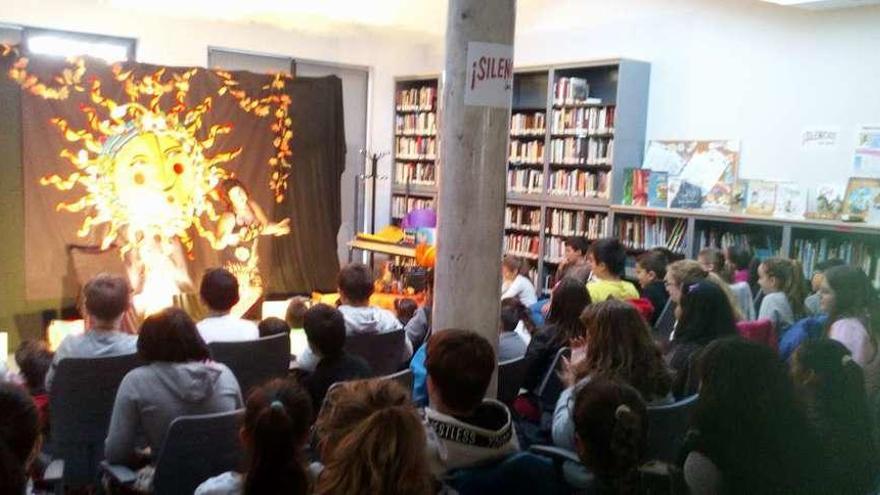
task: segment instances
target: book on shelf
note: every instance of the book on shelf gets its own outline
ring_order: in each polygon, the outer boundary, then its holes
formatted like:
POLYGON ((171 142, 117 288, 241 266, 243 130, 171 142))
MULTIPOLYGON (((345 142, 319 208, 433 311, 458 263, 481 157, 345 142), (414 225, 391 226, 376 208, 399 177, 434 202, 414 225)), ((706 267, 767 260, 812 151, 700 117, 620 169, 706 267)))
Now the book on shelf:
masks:
POLYGON ((433 208, 433 199, 420 197, 409 197, 398 195, 392 195, 392 212, 391 216, 394 218, 403 218, 411 211, 419 209, 429 208, 433 208))
POLYGON ((775 203, 774 216, 782 218, 792 218, 796 219, 803 218, 806 211, 806 194, 799 184, 792 182, 786 182, 778 184, 775 203))
POLYGON ((698 209, 702 206, 703 200, 703 196, 700 187, 689 182, 682 180, 681 177, 676 176, 668 178, 668 199, 670 208, 694 209, 698 209))
POLYGON ((510 169, 507 173, 507 188, 509 192, 524 194, 541 194, 543 191, 544 176, 543 169, 526 168, 520 169, 510 169))
POLYGON ((700 249, 711 247, 722 249, 730 247, 738 247, 756 253, 764 253, 764 257, 778 256, 781 252, 781 235, 775 235, 765 231, 756 230, 751 232, 736 232, 729 230, 729 226, 701 228, 697 230, 697 244, 700 249))
POLYGON ((598 239, 606 236, 606 226, 607 214, 603 213, 555 208, 548 208, 546 217, 545 230, 545 235, 558 237, 581 236, 590 239, 598 239))
POLYGON ((558 169, 551 172, 549 178, 549 194, 559 196, 565 196, 595 198, 608 199, 608 173, 604 171, 593 171, 574 169, 575 170, 563 169, 558 169))
POLYGON ((805 217, 814 219, 835 220, 839 218, 842 213, 844 197, 845 197, 846 186, 842 184, 824 184, 811 189, 808 201, 808 208, 805 217))
POLYGON ((589 92, 589 85, 587 80, 583 78, 573 77, 559 77, 554 84, 554 96, 553 101, 554 105, 571 105, 584 104, 588 102, 589 92))
POLYGON ((395 137, 395 159, 402 160, 429 159, 431 160, 436 159, 436 150, 437 152, 436 139, 433 137, 395 137))
POLYGON ((539 232, 541 224, 541 213, 540 208, 514 205, 508 205, 505 209, 505 229, 510 229, 534 232, 539 232))
POLYGON ((436 184, 435 179, 435 164, 431 162, 401 162, 396 164, 394 174, 394 182, 399 185, 405 185, 407 184, 419 186, 433 186, 436 184))
POLYGON ((506 233, 504 237, 503 248, 505 253, 519 257, 537 260, 539 256, 540 246, 539 236, 534 234, 510 233, 506 233))
POLYGON ((614 140, 591 137, 567 137, 550 139, 550 160, 552 164, 565 165, 611 165, 613 161, 614 140))
POLYGON ((648 177, 647 196, 647 206, 657 208, 666 207, 668 203, 668 173, 660 171, 651 171, 648 177))
POLYGON ((613 134, 616 111, 616 105, 607 105, 609 106, 595 107, 560 108, 553 110, 551 133, 557 135, 608 135, 613 134))
POLYGON ((745 212, 748 214, 767 216, 772 215, 776 206, 777 182, 761 180, 748 180, 744 189, 745 207, 745 212))
POLYGON ((880 288, 880 261, 880 243, 869 243, 859 239, 850 239, 838 236, 813 239, 803 238, 796 238, 792 240, 792 257, 800 262, 803 268, 805 277, 809 280, 815 271, 816 264, 823 261, 834 258, 843 260, 846 264, 862 268, 873 282, 875 288, 880 288))
POLYGON ((419 88, 414 88, 399 90, 396 95, 396 111, 429 111, 434 109, 437 96, 437 88, 432 86, 424 86, 419 88))
POLYGON ((395 116, 395 135, 400 136, 435 136, 437 131, 436 112, 418 112, 420 113, 399 114, 395 116))
POLYGON ((635 168, 628 168, 623 170, 624 182, 622 204, 626 205, 641 206, 647 206, 648 200, 648 183, 651 172, 650 170, 635 168))
POLYGON ((686 247, 687 219, 679 218, 645 217, 635 216, 637 217, 620 217, 615 220, 615 234, 628 249, 644 250, 660 246, 664 246, 675 252, 684 253, 686 247))
POLYGON ((539 137, 544 135, 546 130, 545 112, 535 112, 533 113, 514 113, 511 117, 510 134, 514 137, 539 137))
POLYGON ((543 165, 544 155, 544 142, 536 140, 524 141, 511 140, 509 143, 509 163, 513 165, 523 164, 536 165, 543 165))

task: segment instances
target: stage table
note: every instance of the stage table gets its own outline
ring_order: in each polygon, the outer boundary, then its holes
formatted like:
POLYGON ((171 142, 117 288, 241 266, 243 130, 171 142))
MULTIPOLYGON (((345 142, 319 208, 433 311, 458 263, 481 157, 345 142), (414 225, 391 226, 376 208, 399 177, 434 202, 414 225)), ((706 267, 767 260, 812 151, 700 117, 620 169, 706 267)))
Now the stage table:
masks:
MULTIPOLYGON (((410 295, 404 294, 374 293, 370 298, 370 305, 385 309, 394 312, 394 304, 397 299, 409 298, 415 300, 420 307, 424 304, 425 297, 423 292, 410 295)), ((334 306, 339 298, 339 293, 326 293, 312 292, 312 300, 317 303, 322 303, 334 306)))

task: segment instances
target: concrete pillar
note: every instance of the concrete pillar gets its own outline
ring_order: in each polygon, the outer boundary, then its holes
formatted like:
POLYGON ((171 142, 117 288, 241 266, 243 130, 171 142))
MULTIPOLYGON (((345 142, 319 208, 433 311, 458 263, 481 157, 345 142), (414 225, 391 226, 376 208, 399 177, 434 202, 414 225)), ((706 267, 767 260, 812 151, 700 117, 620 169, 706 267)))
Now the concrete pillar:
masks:
POLYGON ((440 149, 437 249, 432 328, 436 331, 453 328, 473 330, 484 336, 497 348, 500 305, 500 261, 502 254, 509 125, 512 88, 512 50, 515 21, 516 0, 449 0, 446 39, 445 70, 442 79, 440 149))

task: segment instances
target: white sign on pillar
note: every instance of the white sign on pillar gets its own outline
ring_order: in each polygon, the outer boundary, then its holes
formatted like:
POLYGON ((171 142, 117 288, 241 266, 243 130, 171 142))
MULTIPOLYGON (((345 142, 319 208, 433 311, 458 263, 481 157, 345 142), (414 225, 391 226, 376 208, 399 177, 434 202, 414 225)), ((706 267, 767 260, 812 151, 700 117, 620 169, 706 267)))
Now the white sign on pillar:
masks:
POLYGON ((466 106, 479 106, 499 108, 506 108, 510 105, 513 83, 513 47, 509 45, 479 42, 469 42, 467 54, 467 79, 465 87, 464 102, 466 106))

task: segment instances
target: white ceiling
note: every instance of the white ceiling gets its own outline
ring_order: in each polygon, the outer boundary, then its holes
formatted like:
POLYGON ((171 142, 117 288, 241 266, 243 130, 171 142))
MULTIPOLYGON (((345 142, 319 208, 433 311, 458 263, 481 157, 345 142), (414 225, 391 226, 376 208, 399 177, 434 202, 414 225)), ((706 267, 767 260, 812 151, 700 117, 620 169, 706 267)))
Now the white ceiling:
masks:
POLYGON ((875 5, 880 5, 880 0, 763 0, 765 2, 811 10, 828 10, 861 7, 875 5))

